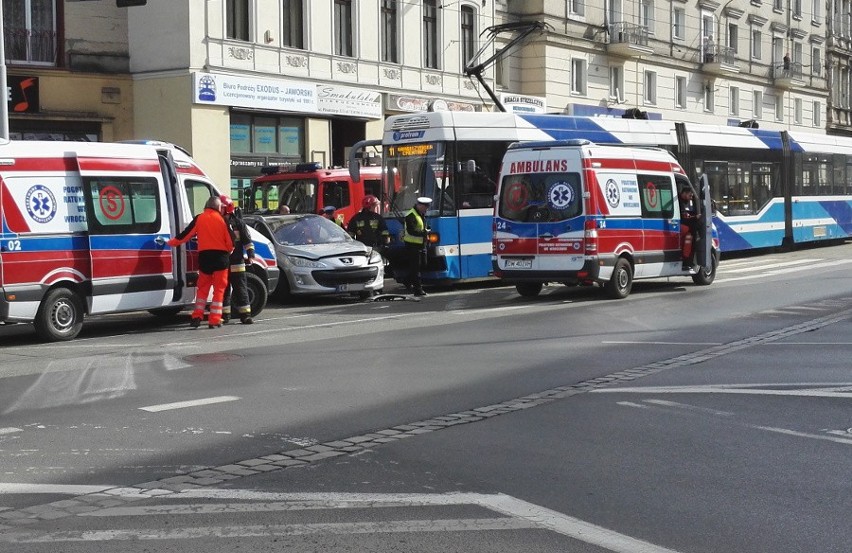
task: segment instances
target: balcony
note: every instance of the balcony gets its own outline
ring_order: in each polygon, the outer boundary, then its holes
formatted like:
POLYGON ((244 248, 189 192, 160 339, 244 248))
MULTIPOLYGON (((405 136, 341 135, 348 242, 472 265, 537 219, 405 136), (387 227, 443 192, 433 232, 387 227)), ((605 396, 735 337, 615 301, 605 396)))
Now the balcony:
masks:
POLYGON ((614 55, 629 58, 635 58, 647 55, 653 54, 654 50, 649 45, 649 34, 647 28, 643 26, 621 22, 609 25, 609 37, 607 47, 607 53, 614 55))
POLYGON ((736 53, 733 48, 725 46, 715 46, 705 47, 700 54, 702 57, 702 63, 701 70, 705 73, 724 76, 725 75, 738 74, 740 71, 736 63, 736 53))
POLYGON ((806 85, 802 71, 802 64, 798 62, 792 63, 778 64, 771 67, 771 76, 775 87, 785 90, 789 90, 795 86, 801 86, 806 85))
POLYGON ((27 28, 4 27, 5 60, 10 64, 56 65, 57 55, 57 34, 55 30, 35 30, 27 28))

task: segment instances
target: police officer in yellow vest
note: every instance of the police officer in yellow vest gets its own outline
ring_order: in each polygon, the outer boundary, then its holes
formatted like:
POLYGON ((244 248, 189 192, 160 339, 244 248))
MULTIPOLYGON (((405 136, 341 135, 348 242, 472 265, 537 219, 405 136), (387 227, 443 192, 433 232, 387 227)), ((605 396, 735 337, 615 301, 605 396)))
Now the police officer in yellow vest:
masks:
POLYGON ((426 296, 422 288, 421 274, 425 261, 427 230, 425 219, 425 214, 432 201, 430 197, 418 197, 415 206, 405 215, 405 226, 403 240, 405 244, 406 254, 408 261, 408 273, 405 284, 407 288, 413 289, 415 296, 426 296))

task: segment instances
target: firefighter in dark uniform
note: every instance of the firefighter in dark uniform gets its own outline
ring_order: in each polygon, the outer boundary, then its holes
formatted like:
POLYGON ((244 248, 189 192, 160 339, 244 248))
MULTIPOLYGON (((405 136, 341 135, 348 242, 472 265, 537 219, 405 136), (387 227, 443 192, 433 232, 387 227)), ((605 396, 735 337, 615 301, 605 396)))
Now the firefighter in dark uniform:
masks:
POLYGON ((415 205, 406 215, 404 221, 405 226, 403 238, 408 262, 408 273, 405 284, 407 288, 414 289, 414 296, 427 296, 422 287, 421 273, 425 264, 428 229, 426 225, 425 214, 433 200, 428 197, 419 197, 415 205))
POLYGON ((242 324, 249 324, 253 323, 246 276, 246 267, 244 255, 250 260, 254 257, 254 247, 247 226, 241 218, 232 200, 227 196, 222 195, 220 199, 224 208, 224 217, 234 241, 234 248, 229 257, 229 285, 224 296, 223 315, 223 322, 227 323, 231 317, 232 308, 236 310, 242 324))
POLYGON ((378 212, 380 204, 379 200, 373 195, 366 195, 362 202, 362 210, 352 217, 348 223, 347 230, 351 236, 357 240, 381 252, 390 242, 390 235, 385 220, 378 212))

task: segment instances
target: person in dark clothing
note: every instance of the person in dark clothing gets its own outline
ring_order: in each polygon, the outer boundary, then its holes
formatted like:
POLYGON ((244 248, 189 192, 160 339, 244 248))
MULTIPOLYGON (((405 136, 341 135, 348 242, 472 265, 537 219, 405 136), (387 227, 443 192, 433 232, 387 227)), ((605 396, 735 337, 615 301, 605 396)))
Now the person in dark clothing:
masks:
POLYGON ((362 210, 352 217, 348 223, 347 230, 351 236, 357 240, 381 252, 390 242, 390 234, 384 219, 378 212, 380 204, 379 200, 373 195, 366 195, 362 202, 362 210))
POLYGON ((679 194, 679 202, 681 218, 681 225, 680 229, 681 235, 682 257, 682 269, 687 270, 693 266, 693 245, 696 237, 698 221, 698 215, 694 199, 694 194, 691 188, 684 187, 679 194))
POLYGON ((222 205, 220 198, 214 196, 207 200, 204 211, 193 219, 187 227, 175 237, 166 242, 171 248, 185 243, 195 236, 198 237, 198 252, 199 273, 197 285, 196 300, 190 326, 196 328, 200 326, 211 287, 213 294, 208 322, 209 329, 222 326, 223 301, 224 293, 228 283, 228 268, 229 256, 234 248, 233 240, 220 210, 222 205))
POLYGON ((234 248, 229 257, 229 285, 226 289, 223 301, 223 322, 227 323, 231 317, 232 307, 236 310, 242 324, 253 324, 246 274, 245 258, 247 257, 250 263, 254 255, 254 247, 247 226, 241 218, 232 200, 227 196, 222 195, 220 199, 223 205, 224 217, 234 241, 234 248))
POLYGON ((414 296, 424 296, 428 295, 423 291, 421 273, 425 265, 427 238, 428 229, 425 220, 425 214, 433 200, 429 197, 420 197, 413 208, 406 214, 403 241, 405 246, 408 263, 408 273, 405 284, 407 288, 414 289, 414 296))

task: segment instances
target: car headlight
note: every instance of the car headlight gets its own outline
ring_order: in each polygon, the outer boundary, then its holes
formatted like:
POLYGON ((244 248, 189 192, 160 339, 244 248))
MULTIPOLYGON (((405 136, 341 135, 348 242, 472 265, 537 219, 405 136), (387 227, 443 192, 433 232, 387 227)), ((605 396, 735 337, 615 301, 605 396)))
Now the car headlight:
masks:
POLYGON ((370 265, 377 264, 381 264, 382 262, 382 257, 380 253, 376 250, 375 249, 371 251, 369 259, 369 263, 370 265))
POLYGON ((289 263, 296 267, 307 268, 323 268, 327 266, 320 261, 311 260, 305 258, 287 255, 286 258, 289 263))

